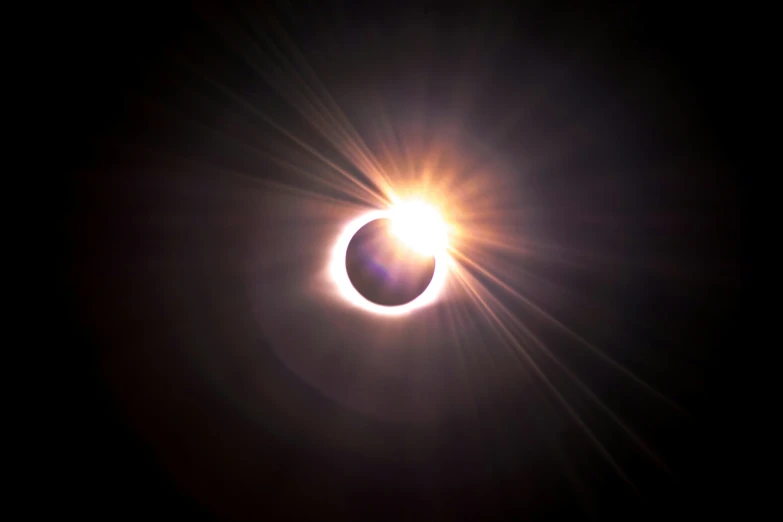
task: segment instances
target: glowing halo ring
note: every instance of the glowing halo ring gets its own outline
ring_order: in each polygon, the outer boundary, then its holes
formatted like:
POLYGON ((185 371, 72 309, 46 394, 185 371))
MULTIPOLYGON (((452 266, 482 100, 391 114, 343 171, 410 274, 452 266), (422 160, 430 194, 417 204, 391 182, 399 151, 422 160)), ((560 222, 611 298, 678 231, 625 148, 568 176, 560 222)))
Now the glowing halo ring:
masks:
POLYGON ((354 306, 379 315, 396 316, 408 314, 412 311, 429 305, 435 302, 440 295, 445 282, 449 264, 448 254, 446 249, 434 254, 435 262, 435 269, 431 280, 424 292, 411 301, 402 305, 392 306, 379 305, 370 301, 360 294, 351 282, 347 272, 346 261, 347 250, 352 237, 363 227, 372 221, 391 217, 391 211, 375 210, 366 213, 349 223, 339 237, 333 249, 329 271, 339 294, 354 306))

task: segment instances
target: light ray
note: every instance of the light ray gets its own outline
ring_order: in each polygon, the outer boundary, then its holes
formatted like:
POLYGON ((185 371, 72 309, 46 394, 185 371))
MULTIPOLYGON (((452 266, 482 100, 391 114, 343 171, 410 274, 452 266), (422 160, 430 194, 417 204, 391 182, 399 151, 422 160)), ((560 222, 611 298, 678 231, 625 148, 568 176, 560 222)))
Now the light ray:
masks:
POLYGON ((461 282, 478 309, 487 320, 494 326, 504 344, 513 349, 513 353, 520 355, 529 366, 535 370, 536 374, 558 400, 561 405, 587 436, 605 459, 634 492, 638 495, 639 491, 631 479, 576 411, 568 402, 558 389, 497 314, 480 295, 477 288, 482 288, 481 285, 471 285, 466 278, 463 270, 454 270, 457 279, 461 282))
POLYGON ((614 360, 581 336, 569 328, 560 321, 544 310, 486 269, 455 249, 451 249, 451 252, 455 254, 460 260, 469 264, 495 283, 505 291, 557 326, 613 367, 653 394, 667 403, 681 413, 688 414, 680 406, 651 386, 622 365, 614 360))

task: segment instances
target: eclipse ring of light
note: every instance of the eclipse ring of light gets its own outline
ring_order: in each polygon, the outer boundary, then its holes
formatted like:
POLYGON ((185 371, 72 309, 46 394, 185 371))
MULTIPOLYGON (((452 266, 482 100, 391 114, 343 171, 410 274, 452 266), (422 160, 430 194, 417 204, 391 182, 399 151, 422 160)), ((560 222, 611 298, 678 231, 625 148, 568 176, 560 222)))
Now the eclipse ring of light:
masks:
POLYGON ((346 257, 349 244, 357 232, 370 222, 381 219, 394 219, 395 215, 394 209, 370 211, 353 220, 344 228, 333 249, 330 264, 330 275, 337 288, 337 292, 352 305, 372 313, 391 316, 404 315, 412 311, 429 305, 435 302, 441 294, 445 282, 449 264, 449 258, 446 248, 441 248, 432 253, 435 261, 434 273, 430 282, 426 289, 410 302, 396 306, 386 306, 375 303, 364 297, 353 285, 349 276, 346 264, 346 257))

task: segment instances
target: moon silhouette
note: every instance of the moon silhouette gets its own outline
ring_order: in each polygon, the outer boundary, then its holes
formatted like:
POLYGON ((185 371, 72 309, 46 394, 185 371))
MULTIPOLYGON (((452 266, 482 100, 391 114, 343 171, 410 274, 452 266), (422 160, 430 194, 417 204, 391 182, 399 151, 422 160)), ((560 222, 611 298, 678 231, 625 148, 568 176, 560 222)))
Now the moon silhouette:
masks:
POLYGON ((351 284, 361 296, 373 303, 383 306, 400 306, 411 302, 421 295, 431 283, 435 272, 436 261, 434 255, 422 255, 404 244, 390 232, 391 219, 381 218, 370 221, 358 230, 351 239, 346 252, 345 263, 348 276, 351 284))

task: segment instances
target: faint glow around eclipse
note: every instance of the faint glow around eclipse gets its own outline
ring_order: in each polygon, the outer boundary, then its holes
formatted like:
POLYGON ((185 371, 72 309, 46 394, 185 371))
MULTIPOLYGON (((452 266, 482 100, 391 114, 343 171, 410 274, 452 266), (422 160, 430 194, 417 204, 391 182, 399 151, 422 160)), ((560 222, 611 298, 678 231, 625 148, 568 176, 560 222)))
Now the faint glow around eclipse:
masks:
POLYGON ((342 232, 333 248, 329 271, 339 294, 354 306, 379 315, 404 315, 414 310, 431 304, 439 297, 445 282, 449 264, 446 227, 439 215, 432 207, 420 202, 402 202, 387 210, 378 210, 367 212, 348 224, 342 232), (349 278, 346 265, 346 255, 349 244, 354 235, 365 225, 379 219, 390 219, 392 224, 392 233, 420 253, 435 256, 435 269, 431 282, 422 294, 410 302, 400 306, 384 306, 369 301, 355 289, 349 278))

